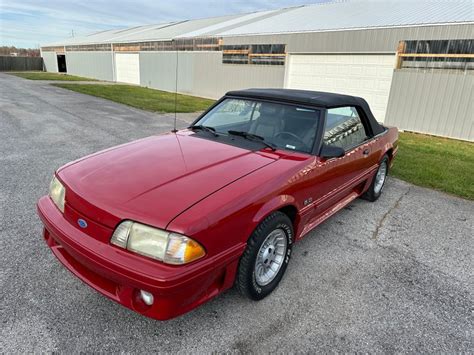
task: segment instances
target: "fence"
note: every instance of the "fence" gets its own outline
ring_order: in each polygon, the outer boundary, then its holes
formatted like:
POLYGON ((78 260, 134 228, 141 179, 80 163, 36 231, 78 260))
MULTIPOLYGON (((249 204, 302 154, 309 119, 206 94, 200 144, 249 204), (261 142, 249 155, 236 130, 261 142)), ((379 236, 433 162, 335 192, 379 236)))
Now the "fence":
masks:
POLYGON ((40 57, 24 57, 4 56, 0 56, 0 71, 22 71, 43 70, 43 59, 40 57))

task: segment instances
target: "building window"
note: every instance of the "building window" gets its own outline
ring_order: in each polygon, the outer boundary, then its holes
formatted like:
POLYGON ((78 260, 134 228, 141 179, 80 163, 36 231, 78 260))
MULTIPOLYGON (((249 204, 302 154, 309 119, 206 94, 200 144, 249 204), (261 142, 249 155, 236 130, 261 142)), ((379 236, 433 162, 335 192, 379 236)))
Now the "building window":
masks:
MULTIPOLYGON (((114 51, 124 51, 128 52, 133 51, 133 52, 140 51, 219 51, 221 46, 222 40, 219 38, 205 37, 207 38, 177 39, 178 40, 163 41, 133 42, 127 43, 117 43, 113 44, 114 51)), ((93 44, 66 46, 66 51, 110 51, 112 43, 108 44, 93 44)), ((42 51, 54 51, 56 47, 43 47, 42 51)))
POLYGON ((64 46, 58 46, 54 47, 43 47, 40 49, 44 52, 54 52, 63 53, 64 51, 64 46))
POLYGON ((459 40, 409 40, 400 42, 397 51, 398 58, 397 63, 397 69, 405 69, 409 68, 420 69, 443 69, 470 70, 474 70, 474 39, 463 39, 459 40))
POLYGON ((66 46, 66 51, 110 51, 111 45, 109 44, 93 44, 91 45, 82 45, 66 46))
POLYGON ((284 65, 286 56, 284 44, 259 44, 257 45, 226 45, 222 46, 223 54, 223 63, 228 64, 244 64, 267 65, 284 65))
POLYGON ((114 50, 119 51, 129 50, 126 48, 134 48, 134 51, 218 51, 220 48, 220 38, 192 38, 190 39, 178 39, 170 41, 156 41, 132 43, 114 44, 114 50))

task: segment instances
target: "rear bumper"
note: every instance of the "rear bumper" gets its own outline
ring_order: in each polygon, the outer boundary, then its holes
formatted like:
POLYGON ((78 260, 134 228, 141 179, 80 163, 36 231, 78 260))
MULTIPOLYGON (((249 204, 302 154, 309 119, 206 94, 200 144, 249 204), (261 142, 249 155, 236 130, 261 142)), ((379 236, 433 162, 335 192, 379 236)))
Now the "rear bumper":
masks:
POLYGON ((152 318, 164 320, 180 315, 200 305, 224 290, 232 286, 239 259, 245 245, 239 245, 214 257, 207 257, 190 265, 176 266, 168 265, 134 254, 93 238, 69 223, 49 198, 45 196, 37 204, 38 213, 44 225, 44 237, 52 252, 68 270, 97 291, 128 308, 152 318), (139 296, 140 289, 152 293, 154 297, 154 303, 150 306, 146 305, 139 296))

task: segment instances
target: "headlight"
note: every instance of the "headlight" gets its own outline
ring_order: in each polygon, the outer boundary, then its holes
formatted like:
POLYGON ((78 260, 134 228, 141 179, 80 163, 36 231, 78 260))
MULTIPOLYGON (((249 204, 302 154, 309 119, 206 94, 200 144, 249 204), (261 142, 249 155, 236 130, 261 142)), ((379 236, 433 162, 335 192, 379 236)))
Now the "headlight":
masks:
POLYGON ((58 179, 54 176, 50 184, 49 191, 49 195, 52 200, 61 212, 64 212, 65 196, 65 189, 64 187, 58 179))
POLYGON ((199 243, 183 235, 166 231, 131 221, 124 221, 117 226, 111 239, 111 243, 124 249, 159 260, 169 264, 185 264, 198 259, 205 255, 205 250, 199 243))

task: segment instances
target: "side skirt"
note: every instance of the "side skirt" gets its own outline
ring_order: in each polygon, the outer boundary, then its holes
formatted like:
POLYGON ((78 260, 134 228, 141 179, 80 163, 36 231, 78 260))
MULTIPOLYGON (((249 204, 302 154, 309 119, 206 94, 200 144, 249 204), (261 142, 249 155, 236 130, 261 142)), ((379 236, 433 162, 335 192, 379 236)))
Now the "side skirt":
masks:
POLYGON ((333 206, 317 217, 306 224, 298 239, 302 238, 308 233, 320 224, 330 217, 349 204, 354 200, 359 197, 359 192, 354 191, 333 206))

